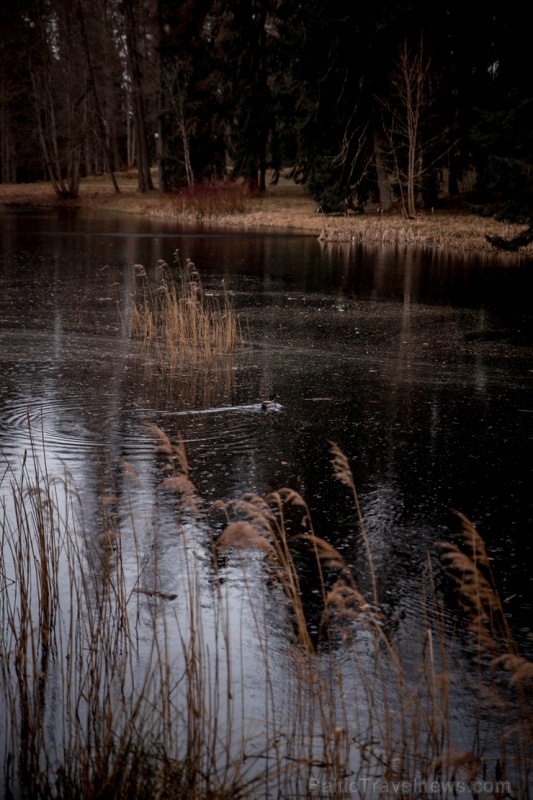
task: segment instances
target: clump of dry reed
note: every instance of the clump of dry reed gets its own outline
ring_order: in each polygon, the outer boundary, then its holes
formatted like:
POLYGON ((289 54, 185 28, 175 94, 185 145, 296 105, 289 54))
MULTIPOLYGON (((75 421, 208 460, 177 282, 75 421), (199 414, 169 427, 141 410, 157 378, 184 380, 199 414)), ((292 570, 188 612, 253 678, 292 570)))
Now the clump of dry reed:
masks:
POLYGON ((529 785, 533 747, 533 720, 531 699, 532 663, 517 653, 492 576, 484 544, 470 522, 462 517, 465 550, 453 544, 444 545, 447 563, 459 589, 460 606, 467 612, 468 625, 479 645, 477 672, 468 668, 469 650, 447 627, 448 611, 435 587, 432 564, 429 560, 422 586, 423 627, 421 641, 396 640, 385 616, 379 612, 378 588, 370 544, 348 459, 336 444, 331 444, 334 476, 352 492, 363 551, 366 555, 372 596, 365 599, 340 552, 314 533, 306 504, 298 493, 287 489, 262 497, 247 494, 242 500, 216 505, 223 510, 227 526, 217 540, 217 558, 235 550, 242 569, 248 568, 242 554, 250 549, 261 553, 269 576, 280 586, 291 613, 293 642, 300 647, 297 672, 296 707, 292 716, 292 740, 307 741, 307 755, 299 752, 299 771, 301 780, 344 792, 348 783, 362 793, 369 784, 394 795, 393 787, 403 784, 407 793, 437 781, 444 797, 477 786, 493 787, 494 796, 529 785), (302 543, 314 557, 322 610, 319 640, 311 634, 308 609, 297 566, 302 543), (324 644, 331 655, 339 638, 352 657, 351 679, 329 659, 322 658, 324 644), (299 526, 304 532, 288 531, 287 520, 299 508, 299 526), (511 672, 510 684, 496 680, 495 669, 502 666, 511 672), (464 718, 458 727, 453 722, 458 712, 464 718), (303 714, 300 701, 314 710, 303 714), (359 719, 359 727, 353 727, 353 719, 359 719), (481 653, 491 653, 488 662, 481 653))
MULTIPOLYGON (((222 697, 229 698, 229 687, 212 667, 221 655, 209 653, 204 639, 194 559, 188 562, 181 584, 185 597, 178 608, 172 605, 178 595, 167 592, 161 578, 155 532, 143 531, 142 518, 133 519, 127 485, 136 486, 139 481, 127 463, 122 465, 120 488, 102 472, 102 492, 92 526, 86 530, 79 497, 68 475, 53 477, 34 446, 17 471, 10 465, 1 476, 2 496, 0 522, 0 711, 3 722, 0 731, 0 760, 4 793, 9 797, 54 798, 129 798, 142 800, 177 797, 192 800, 245 797, 253 780, 247 773, 254 760, 244 763, 238 734, 232 735, 231 708, 224 718, 222 697)), ((180 505, 186 506, 195 491, 186 474, 183 447, 170 447, 162 436, 158 452, 177 466, 166 478, 165 486, 180 494, 180 505)), ((218 642, 221 650, 226 646, 222 622, 218 642)))
MULTIPOLYGON (((305 500, 290 488, 216 504, 207 515, 193 484, 183 441, 172 442, 158 427, 150 426, 163 472, 162 489, 173 492, 174 585, 165 581, 167 555, 161 547, 157 514, 144 532, 133 500, 138 481, 130 466, 123 463, 120 482, 103 479, 95 531, 85 531, 79 499, 68 477, 52 478, 33 452, 17 476, 12 468, 3 476, 1 555, 0 703, 6 712, 0 748, 7 792, 39 798, 252 798, 267 795, 305 797, 349 794, 422 795, 432 781, 480 782, 496 787, 493 794, 527 797, 533 753, 532 666, 514 646, 483 542, 473 525, 463 518, 461 544, 445 544, 445 557, 478 650, 465 646, 460 631, 451 630, 429 559, 423 573, 422 614, 419 642, 410 630, 398 631, 379 607, 379 580, 373 568, 372 548, 347 458, 332 444, 333 473, 353 494, 360 546, 365 555, 370 589, 368 599, 340 553, 314 530, 305 500), (264 695, 262 717, 250 728, 247 696, 239 678, 251 656, 243 650, 243 632, 252 626, 256 643, 251 665, 254 695, 264 695), (242 621, 235 628, 236 597, 240 596, 242 621)), ((457 784, 440 792, 443 797, 457 793, 457 784)))
POLYGON ((193 216, 198 220, 211 218, 224 215, 242 214, 247 211, 251 196, 250 190, 246 183, 238 181, 226 181, 206 180, 187 188, 176 194, 168 196, 167 200, 178 213, 193 216))
POLYGON ((210 366, 220 358, 235 354, 243 344, 240 321, 234 310, 230 297, 224 286, 221 297, 206 293, 195 265, 188 258, 183 267, 176 252, 175 261, 178 277, 174 278, 166 262, 160 261, 157 266, 158 281, 152 282, 142 265, 134 265, 134 290, 131 313, 131 333, 153 351, 159 361, 172 369, 192 364, 210 366))

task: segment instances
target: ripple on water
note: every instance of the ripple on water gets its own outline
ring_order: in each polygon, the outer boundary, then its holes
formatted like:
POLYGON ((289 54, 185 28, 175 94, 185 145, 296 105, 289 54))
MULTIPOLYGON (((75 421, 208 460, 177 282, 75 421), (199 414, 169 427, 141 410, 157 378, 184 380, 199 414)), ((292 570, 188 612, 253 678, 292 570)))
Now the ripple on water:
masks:
POLYGON ((102 405, 96 391, 92 404, 85 397, 82 409, 77 396, 48 397, 34 400, 18 397, 4 400, 0 437, 0 446, 6 458, 20 456, 34 444, 44 443, 47 456, 54 456, 69 465, 106 451, 112 458, 118 456, 146 461, 154 459, 154 437, 144 423, 149 422, 156 423, 172 440, 179 431, 187 447, 192 462, 197 458, 204 459, 207 454, 213 454, 215 445, 221 449, 221 460, 230 453, 232 460, 262 448, 265 433, 282 407, 266 413, 259 404, 217 407, 187 411, 167 412, 152 408, 118 408, 102 405))
POLYGON ((109 430, 101 426, 102 412, 95 401, 95 408, 85 407, 81 409, 75 397, 63 397, 59 400, 48 398, 31 401, 19 399, 9 400, 4 403, 0 433, 0 442, 5 453, 13 449, 18 452, 44 442, 47 453, 55 452, 68 458, 82 451, 107 450, 113 441, 109 430))

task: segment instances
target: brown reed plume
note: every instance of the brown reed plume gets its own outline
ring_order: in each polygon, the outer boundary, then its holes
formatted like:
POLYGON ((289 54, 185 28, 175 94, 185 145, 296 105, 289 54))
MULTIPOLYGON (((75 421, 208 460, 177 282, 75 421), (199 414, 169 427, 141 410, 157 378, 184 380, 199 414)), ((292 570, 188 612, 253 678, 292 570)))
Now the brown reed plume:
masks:
POLYGON ((288 489, 272 493, 265 498, 252 493, 244 495, 242 499, 225 503, 219 501, 214 504, 214 508, 224 513, 227 523, 225 529, 216 541, 216 550, 218 558, 230 550, 256 549, 263 552, 267 558, 273 574, 285 593, 293 614, 295 639, 307 652, 313 649, 301 600, 301 592, 298 575, 291 550, 291 537, 287 529, 284 508, 291 507, 298 510, 300 516, 299 523, 305 526, 309 519, 309 513, 305 502, 297 492, 288 489))
POLYGON ((471 634, 476 647, 475 655, 478 663, 478 693, 486 698, 487 706, 485 711, 496 719, 500 729, 500 752, 497 762, 497 772, 500 777, 507 773, 520 775, 525 785, 529 785, 533 774, 533 662, 521 655, 511 630, 484 541, 472 522, 459 512, 455 512, 461 523, 459 544, 447 542, 440 543, 447 573, 456 586, 459 605, 465 615, 467 629, 471 634), (502 681, 497 668, 504 669, 509 682, 502 681))
POLYGON ((516 643, 512 634, 484 542, 473 523, 460 513, 455 512, 461 523, 460 535, 461 545, 447 542, 439 544, 444 552, 443 557, 448 574, 457 587, 460 607, 466 612, 468 628, 474 636, 480 655, 487 655, 491 657, 494 665, 501 665, 511 672, 511 682, 516 683, 533 680, 533 664, 519 655, 516 643))
POLYGON ((376 581, 371 550, 363 515, 360 506, 357 492, 350 465, 347 458, 340 448, 334 442, 330 442, 331 453, 333 454, 332 463, 335 477, 342 483, 350 489, 352 493, 361 535, 366 553, 372 588, 374 604, 377 609, 378 597, 376 581))
POLYGON ((178 435, 177 442, 173 444, 165 433, 157 426, 151 423, 144 423, 157 442, 155 453, 164 457, 165 462, 162 468, 163 473, 167 475, 160 486, 173 492, 179 500, 180 507, 192 511, 198 511, 197 491, 189 476, 189 468, 186 450, 182 437, 178 435))

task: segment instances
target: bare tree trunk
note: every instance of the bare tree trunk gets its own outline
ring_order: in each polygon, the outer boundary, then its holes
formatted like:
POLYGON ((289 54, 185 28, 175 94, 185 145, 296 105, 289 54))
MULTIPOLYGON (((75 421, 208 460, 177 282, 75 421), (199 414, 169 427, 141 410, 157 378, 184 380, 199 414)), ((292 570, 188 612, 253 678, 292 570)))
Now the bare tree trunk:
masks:
POLYGON ((448 183, 447 192, 449 196, 456 196, 459 192, 457 169, 456 161, 455 156, 451 151, 448 158, 448 183))
POLYGON ((137 165, 138 171, 138 187, 141 192, 150 191, 154 189, 150 171, 149 151, 146 128, 146 120, 139 59, 133 4, 133 0, 123 0, 122 7, 125 25, 125 30, 128 68, 131 86, 131 91, 133 110, 133 115, 135 123, 137 165))
POLYGON ((390 124, 387 134, 396 169, 404 213, 411 218, 416 215, 417 191, 420 187, 423 173, 429 168, 424 164, 430 160, 426 158, 427 152, 443 139, 442 130, 435 135, 423 134, 423 120, 427 123, 427 110, 430 104, 429 77, 430 61, 425 57, 422 40, 419 46, 414 52, 404 41, 391 76, 391 90, 390 97, 382 102, 389 116, 390 124))
POLYGON ((54 112, 45 85, 38 86, 33 71, 31 75, 34 97, 36 104, 36 111, 39 139, 41 146, 45 168, 56 194, 60 198, 67 196, 67 191, 63 180, 61 167, 59 160, 57 145, 57 139, 55 135, 54 112))
POLYGON ((2 75, 2 80, 0 83, 0 163, 1 167, 0 182, 5 183, 11 182, 13 167, 13 162, 11 150, 11 140, 12 136, 11 123, 9 109, 9 90, 8 81, 4 77, 6 73, 4 47, 4 42, 0 37, 0 75, 2 75))
MULTIPOLYGON (((183 154, 183 164, 188 187, 192 187, 195 183, 191 159, 190 143, 185 108, 184 96, 186 92, 191 70, 190 64, 184 63, 178 58, 173 67, 167 66, 163 67, 163 78, 167 96, 170 100, 180 135, 183 154)), ((159 146, 163 146, 162 140, 159 146)))
MULTIPOLYGON (((67 196, 74 198, 78 196, 81 177, 81 157, 83 149, 84 139, 76 140, 76 133, 79 123, 79 110, 74 118, 72 108, 69 120, 69 145, 67 149, 67 196)), ((85 96, 80 105, 83 111, 81 122, 81 130, 87 131, 88 124, 88 116, 87 97, 85 96)))
POLYGON ((407 122, 408 150, 407 193, 407 209, 409 217, 414 217, 416 213, 416 178, 420 173, 417 169, 417 159, 422 160, 422 155, 418 151, 419 143, 418 138, 421 107, 424 101, 424 93, 426 78, 426 71, 424 67, 422 45, 420 52, 411 58, 406 44, 401 55, 400 65, 405 86, 405 107, 407 122))
POLYGON ((77 198, 81 176, 81 160, 88 130, 88 106, 86 65, 81 54, 79 32, 70 2, 63 2, 52 9, 44 4, 39 6, 35 21, 40 50, 30 54, 29 70, 39 138, 47 172, 57 195, 62 199, 77 198), (50 31, 54 31, 55 41, 51 41, 50 31))
POLYGON ((10 136, 9 116, 3 96, 0 100, 0 160, 1 168, 0 183, 10 183, 12 179, 13 163, 11 155, 10 136))
POLYGON ((80 22, 81 32, 88 72, 90 88, 94 98, 95 108, 101 140, 101 144, 104 149, 107 161, 109 165, 111 179, 116 193, 120 193, 120 189, 117 182, 114 172, 111 166, 112 161, 108 137, 105 125, 103 107, 99 95, 95 78, 90 49, 88 41, 82 2, 78 0, 77 7, 78 15, 80 22))
POLYGON ((183 101, 180 93, 179 97, 180 113, 180 117, 179 126, 182 139, 183 152, 184 156, 184 162, 187 181, 189 187, 194 186, 194 175, 191 160, 190 146, 189 139, 185 122, 183 107, 183 101))
POLYGON ((131 98, 131 93, 128 91, 127 100, 127 107, 126 111, 127 115, 126 123, 127 137, 126 147, 127 153, 127 164, 128 168, 133 168, 135 161, 135 127, 132 119, 131 98))
POLYGON ((392 206, 392 197, 384 153, 383 142, 380 133, 377 128, 374 131, 374 155, 377 177, 377 182, 381 209, 388 212, 392 206))

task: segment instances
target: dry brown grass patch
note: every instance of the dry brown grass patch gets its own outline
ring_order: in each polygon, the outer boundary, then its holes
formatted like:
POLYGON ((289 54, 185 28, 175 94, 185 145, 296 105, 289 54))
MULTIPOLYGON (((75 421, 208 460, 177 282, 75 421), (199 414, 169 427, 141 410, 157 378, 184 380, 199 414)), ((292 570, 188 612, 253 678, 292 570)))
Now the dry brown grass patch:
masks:
MULTIPOLYGON (((388 244, 427 247, 440 250, 448 249, 466 252, 486 252, 502 258, 510 256, 499 251, 487 241, 486 236, 495 235, 505 239, 512 238, 523 230, 524 226, 497 221, 472 215, 455 215, 442 213, 422 214, 412 221, 398 216, 381 216, 370 214, 358 217, 326 221, 319 239, 325 243, 344 242, 370 244, 388 244)), ((533 252, 533 245, 529 245, 513 256, 516 260, 517 255, 531 256, 533 252)))
POLYGON ((240 181, 210 181, 206 180, 175 193, 170 193, 165 196, 165 205, 171 214, 192 217, 197 220, 210 219, 230 215, 246 213, 250 205, 251 194, 247 185, 240 181))

